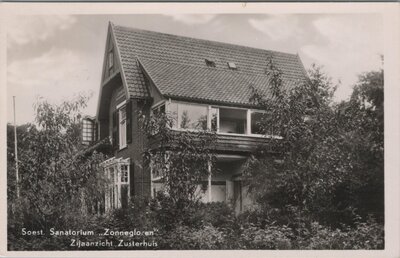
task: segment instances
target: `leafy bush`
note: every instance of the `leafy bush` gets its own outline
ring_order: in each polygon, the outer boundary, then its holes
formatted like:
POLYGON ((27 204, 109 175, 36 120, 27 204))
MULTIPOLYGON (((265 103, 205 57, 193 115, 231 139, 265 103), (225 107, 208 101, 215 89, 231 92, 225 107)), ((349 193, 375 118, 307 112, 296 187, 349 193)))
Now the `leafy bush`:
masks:
MULTIPOLYGON (((81 213, 77 213, 75 218, 69 226, 59 225, 58 230, 80 228, 84 225, 85 230, 92 230, 96 232, 96 236, 81 236, 80 241, 90 241, 107 240, 117 243, 121 240, 128 242, 132 241, 141 242, 144 238, 140 236, 105 236, 99 235, 106 228, 116 231, 146 230, 155 232, 154 235, 146 237, 146 242, 156 242, 158 246, 142 247, 120 247, 116 245, 109 247, 84 247, 79 250, 115 249, 119 250, 158 249, 180 249, 184 250, 193 249, 207 249, 211 250, 230 249, 261 249, 270 250, 301 249, 382 249, 384 245, 384 236, 383 225, 370 218, 366 221, 359 220, 354 227, 344 226, 340 228, 331 228, 309 220, 304 214, 294 209, 290 212, 289 207, 286 211, 255 209, 236 216, 230 206, 224 203, 205 203, 193 202, 184 210, 184 214, 178 214, 174 203, 166 195, 159 195, 151 200, 144 198, 134 198, 126 209, 118 209, 106 215, 99 215, 85 216, 81 213), (279 215, 284 213, 293 215, 291 223, 284 224, 291 219, 288 217, 278 221, 279 215)), ((20 225, 12 223, 8 226, 9 236, 9 250, 76 250, 76 247, 70 247, 70 237, 53 237, 49 236, 37 237, 20 237, 20 225)))
POLYGON ((215 227, 221 228, 225 228, 230 227, 234 228, 236 224, 236 217, 233 210, 231 206, 226 203, 220 202, 215 202, 211 203, 200 203, 199 208, 200 215, 204 224, 209 224, 215 227))
POLYGON ((223 232, 217 228, 213 227, 212 225, 208 225, 203 227, 199 229, 193 228, 186 226, 180 226, 174 229, 164 236, 163 242, 161 245, 163 249, 226 249, 225 237, 223 232))
POLYGON ((322 226, 317 223, 313 224, 312 236, 309 240, 309 244, 303 248, 308 249, 384 249, 384 226, 377 223, 372 219, 370 219, 366 222, 356 222, 356 229, 348 228, 345 230, 335 229, 333 230, 322 226))
POLYGON ((245 249, 267 249, 271 250, 276 249, 291 249, 291 242, 288 236, 291 236, 291 229, 284 226, 281 227, 277 226, 271 226, 264 229, 258 227, 252 226, 248 226, 250 227, 244 229, 241 236, 241 241, 245 249))

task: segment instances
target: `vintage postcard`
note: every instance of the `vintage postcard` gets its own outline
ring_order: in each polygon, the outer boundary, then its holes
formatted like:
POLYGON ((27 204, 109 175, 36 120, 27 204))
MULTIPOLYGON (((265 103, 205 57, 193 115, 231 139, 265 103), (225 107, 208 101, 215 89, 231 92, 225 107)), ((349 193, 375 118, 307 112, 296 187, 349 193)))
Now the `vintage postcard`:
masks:
POLYGON ((400 21, 398 4, 358 3, 335 4, 199 3, 116 3, 92 4, 76 3, 40 4, 0 4, 1 28, 1 76, 2 168, 1 255, 8 257, 43 256, 49 257, 102 256, 163 257, 167 255, 192 256, 327 257, 399 257, 399 104, 400 21))

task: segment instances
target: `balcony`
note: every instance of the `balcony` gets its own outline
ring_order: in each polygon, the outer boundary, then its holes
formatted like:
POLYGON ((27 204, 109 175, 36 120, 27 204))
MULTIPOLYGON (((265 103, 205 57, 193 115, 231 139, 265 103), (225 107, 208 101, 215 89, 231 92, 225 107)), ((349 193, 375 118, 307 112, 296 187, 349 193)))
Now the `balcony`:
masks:
MULTIPOLYGON (((236 154, 240 154, 245 155, 255 151, 260 147, 270 149, 268 150, 275 153, 279 151, 273 149, 273 141, 280 141, 276 138, 270 138, 262 136, 239 135, 235 134, 225 134, 219 133, 216 140, 215 145, 210 148, 216 149, 217 153, 236 154)), ((160 147, 160 143, 161 137, 156 135, 149 142, 151 149, 156 149, 160 147)), ((179 137, 179 134, 184 133, 192 133, 185 131, 179 131, 174 131, 175 137, 179 137)), ((171 141, 167 146, 173 148, 175 142, 171 141)))

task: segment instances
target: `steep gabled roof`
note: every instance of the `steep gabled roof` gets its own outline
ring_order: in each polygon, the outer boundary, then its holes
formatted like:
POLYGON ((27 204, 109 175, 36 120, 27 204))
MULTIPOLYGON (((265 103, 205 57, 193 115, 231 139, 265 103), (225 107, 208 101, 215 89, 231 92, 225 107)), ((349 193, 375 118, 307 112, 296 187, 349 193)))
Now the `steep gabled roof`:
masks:
POLYGON ((281 70, 283 74, 284 88, 290 87, 300 80, 304 79, 306 75, 302 63, 297 55, 265 50, 230 44, 167 34, 118 26, 111 26, 120 56, 123 76, 131 98, 139 98, 148 97, 148 90, 144 82, 144 70, 162 94, 167 97, 184 99, 199 100, 237 104, 247 104, 250 93, 248 85, 252 85, 268 93, 269 83, 267 72, 268 63, 271 59, 275 66, 281 70), (216 66, 212 68, 206 66, 205 59, 212 60, 216 66), (238 70, 232 70, 228 68, 227 62, 234 62, 238 70))

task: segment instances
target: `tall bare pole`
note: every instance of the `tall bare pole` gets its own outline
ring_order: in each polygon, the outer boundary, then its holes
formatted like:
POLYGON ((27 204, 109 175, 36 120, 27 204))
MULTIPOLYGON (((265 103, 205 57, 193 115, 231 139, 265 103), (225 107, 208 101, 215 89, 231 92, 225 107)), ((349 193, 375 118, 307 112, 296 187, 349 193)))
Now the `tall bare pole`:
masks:
POLYGON ((17 198, 19 198, 19 175, 18 158, 17 141, 17 134, 16 117, 15 100, 15 98, 17 97, 13 96, 13 102, 14 120, 14 137, 15 145, 15 160, 16 178, 16 190, 17 198))

